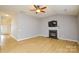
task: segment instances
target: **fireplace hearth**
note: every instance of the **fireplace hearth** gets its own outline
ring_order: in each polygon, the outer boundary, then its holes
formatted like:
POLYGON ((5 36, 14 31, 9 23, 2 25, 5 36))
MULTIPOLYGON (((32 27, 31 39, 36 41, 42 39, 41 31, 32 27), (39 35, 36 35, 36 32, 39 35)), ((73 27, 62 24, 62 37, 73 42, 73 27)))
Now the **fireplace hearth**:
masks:
POLYGON ((49 38, 59 39, 57 37, 57 30, 49 30, 49 38))

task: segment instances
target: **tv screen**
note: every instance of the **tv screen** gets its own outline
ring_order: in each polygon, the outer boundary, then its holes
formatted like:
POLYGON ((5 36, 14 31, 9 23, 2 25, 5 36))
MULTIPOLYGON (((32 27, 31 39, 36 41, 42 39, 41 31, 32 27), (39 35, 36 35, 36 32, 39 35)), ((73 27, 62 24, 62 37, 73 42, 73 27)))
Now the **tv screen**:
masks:
POLYGON ((48 24, 49 27, 57 27, 57 21, 49 21, 48 24))

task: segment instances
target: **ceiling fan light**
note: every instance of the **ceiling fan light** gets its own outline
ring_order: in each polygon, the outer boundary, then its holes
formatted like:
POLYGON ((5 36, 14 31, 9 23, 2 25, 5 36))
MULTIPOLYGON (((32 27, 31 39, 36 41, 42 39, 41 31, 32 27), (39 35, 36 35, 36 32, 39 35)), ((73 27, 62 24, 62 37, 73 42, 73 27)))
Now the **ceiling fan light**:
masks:
POLYGON ((7 13, 5 16, 9 16, 7 13))
POLYGON ((40 9, 37 9, 36 12, 39 12, 37 13, 41 12, 40 9))

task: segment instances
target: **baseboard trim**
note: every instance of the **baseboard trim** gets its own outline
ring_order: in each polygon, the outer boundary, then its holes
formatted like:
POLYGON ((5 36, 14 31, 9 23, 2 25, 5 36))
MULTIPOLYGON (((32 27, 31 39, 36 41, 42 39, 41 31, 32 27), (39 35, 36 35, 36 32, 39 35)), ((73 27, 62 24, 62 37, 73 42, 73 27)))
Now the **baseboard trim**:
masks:
POLYGON ((20 39, 16 40, 19 41, 30 39, 38 36, 40 35, 36 35, 34 36, 29 37, 20 39))
POLYGON ((14 35, 10 34, 11 37, 17 40, 17 39, 14 35))
MULTIPOLYGON (((9 36, 11 36, 18 41, 20 41, 32 38, 39 36, 48 37, 48 36, 41 35, 37 35, 25 38, 17 39, 15 36, 11 35, 9 36)), ((74 40, 65 38, 58 38, 58 39, 71 41, 78 42, 79 42, 78 40, 74 40)))
MULTIPOLYGON (((59 38, 57 39, 65 40, 77 42, 79 42, 78 40, 74 40, 65 38, 59 38)), ((49 36, 45 36, 43 35, 41 36, 47 37, 49 36)))
POLYGON ((21 38, 19 39, 14 36, 15 35, 9 35, 18 41, 20 41, 32 38, 39 36, 41 35, 36 35, 29 37, 25 38, 21 38))
POLYGON ((65 40, 71 41, 78 42, 78 40, 74 40, 65 38, 60 38, 58 39, 65 40))

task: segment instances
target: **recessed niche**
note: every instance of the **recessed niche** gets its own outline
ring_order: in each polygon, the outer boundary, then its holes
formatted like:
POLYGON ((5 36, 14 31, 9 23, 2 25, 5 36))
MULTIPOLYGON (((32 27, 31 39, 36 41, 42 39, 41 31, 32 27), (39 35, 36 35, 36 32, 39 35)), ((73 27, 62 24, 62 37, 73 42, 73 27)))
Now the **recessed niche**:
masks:
POLYGON ((55 20, 51 21, 49 21, 48 24, 49 27, 57 27, 57 21, 55 20))

